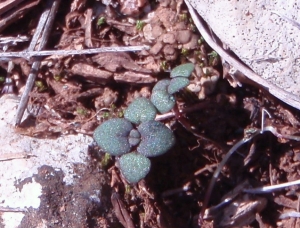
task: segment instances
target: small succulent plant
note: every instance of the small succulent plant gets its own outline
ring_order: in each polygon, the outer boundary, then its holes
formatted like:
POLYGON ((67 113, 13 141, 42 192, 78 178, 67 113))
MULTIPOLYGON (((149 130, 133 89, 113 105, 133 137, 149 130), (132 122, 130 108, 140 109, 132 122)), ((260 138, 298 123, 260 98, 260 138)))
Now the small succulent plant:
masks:
POLYGON ((189 84, 188 78, 194 69, 194 65, 189 63, 178 66, 171 71, 171 79, 164 79, 157 82, 153 89, 150 100, 146 98, 138 98, 133 101, 124 112, 124 118, 114 118, 106 121, 96 128, 93 136, 98 145, 108 154, 119 157, 119 166, 123 175, 128 182, 133 184, 144 178, 150 172, 151 162, 148 157, 155 157, 166 153, 175 143, 175 138, 173 132, 162 123, 154 120, 156 116, 157 112, 165 113, 171 110, 175 104, 175 99, 174 94, 189 84))
POLYGON ((194 69, 194 65, 191 63, 186 63, 188 64, 183 64, 174 68, 171 72, 171 76, 170 74, 171 79, 167 79, 161 80, 155 85, 152 91, 151 100, 151 101, 160 113, 165 113, 169 111, 174 107, 175 103, 175 97, 172 95, 187 86, 189 84, 189 80, 188 78, 191 74, 194 69))

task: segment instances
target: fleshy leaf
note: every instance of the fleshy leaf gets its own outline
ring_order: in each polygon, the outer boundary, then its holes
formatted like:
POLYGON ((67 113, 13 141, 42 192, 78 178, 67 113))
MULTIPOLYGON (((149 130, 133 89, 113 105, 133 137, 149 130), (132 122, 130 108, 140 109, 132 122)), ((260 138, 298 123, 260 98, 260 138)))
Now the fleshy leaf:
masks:
POLYGON ((119 160, 120 169, 123 175, 128 182, 133 184, 138 182, 146 176, 149 172, 151 167, 151 163, 149 159, 142 155, 135 152, 131 152, 133 153, 128 153, 121 156, 119 160))
POLYGON ((169 94, 173 94, 177 92, 183 88, 189 85, 189 83, 190 83, 188 78, 182 77, 177 77, 172 79, 169 86, 168 87, 168 92, 169 94))
POLYGON ((180 77, 189 77, 193 71, 194 69, 194 64, 192 63, 185 63, 187 64, 183 64, 176 67, 172 70, 170 76, 171 78, 180 77))
POLYGON ((150 120, 154 120, 156 116, 157 111, 155 107, 151 102, 150 100, 146 98, 141 97, 136 99, 128 106, 129 107, 125 110, 124 117, 127 119, 131 122, 135 124, 139 124, 142 122, 150 120))
POLYGON ((114 156, 119 156, 130 151, 131 147, 128 138, 130 132, 133 128, 132 124, 127 120, 122 118, 115 118, 106 121, 96 128, 96 129, 93 136, 98 145, 107 153, 108 153, 114 156))
POLYGON ((169 111, 174 107, 175 103, 175 98, 171 95, 168 92, 168 87, 170 84, 171 80, 167 79, 164 79, 157 82, 152 91, 152 94, 150 99, 151 101, 160 113, 165 113, 169 111))
POLYGON ((151 97, 151 101, 155 106, 160 113, 165 113, 169 111, 173 108, 175 104, 175 100, 174 96, 170 95, 167 91, 153 91, 151 97))
POLYGON ((155 84, 155 85, 152 90, 152 92, 157 91, 166 91, 168 86, 169 86, 169 85, 171 81, 170 79, 163 79, 159 81, 155 84))
POLYGON ((135 129, 133 129, 130 131, 129 138, 129 142, 131 146, 135 146, 140 142, 140 138, 141 136, 139 132, 135 129))
POLYGON ((137 151, 147 157, 153 157, 161 155, 167 152, 175 143, 175 138, 172 131, 163 124, 159 122, 155 121, 151 121, 143 122, 140 126, 139 124, 138 131, 140 132, 141 136, 141 141, 137 149, 137 151))

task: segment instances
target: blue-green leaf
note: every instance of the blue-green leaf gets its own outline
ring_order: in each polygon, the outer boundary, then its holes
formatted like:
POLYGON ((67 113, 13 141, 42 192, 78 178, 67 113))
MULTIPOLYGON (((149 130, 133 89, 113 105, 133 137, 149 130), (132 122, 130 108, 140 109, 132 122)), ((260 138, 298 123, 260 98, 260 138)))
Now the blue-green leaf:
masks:
POLYGON ((193 71, 194 69, 194 64, 192 63, 185 63, 187 64, 183 64, 176 67, 171 71, 171 75, 170 76, 171 78, 180 77, 189 77, 193 71))
POLYGON ((137 129, 133 129, 130 131, 129 138, 129 142, 131 146, 135 146, 139 143, 141 139, 141 135, 140 135, 139 131, 135 130, 137 129))
POLYGON ((139 124, 138 131, 140 132, 141 136, 141 141, 137 149, 137 151, 147 157, 153 157, 161 155, 167 152, 175 143, 175 138, 172 131, 163 124, 159 122, 155 121, 151 121, 143 122, 140 126, 139 124))
POLYGON ((182 77, 177 77, 172 79, 169 86, 168 87, 168 92, 169 94, 173 94, 177 92, 185 87, 189 85, 189 83, 190 83, 188 78, 182 77))
POLYGON ((170 95, 167 91, 153 91, 151 97, 151 101, 160 113, 165 113, 169 111, 173 108, 175 104, 175 100, 174 96, 170 95))
POLYGON ((131 147, 128 138, 130 132, 133 128, 132 124, 127 120, 122 118, 115 118, 106 121, 96 128, 96 129, 93 136, 98 145, 102 148, 105 152, 115 156, 119 156, 130 151, 131 147))
POLYGON ((152 90, 152 92, 157 91, 166 91, 168 86, 169 86, 169 85, 171 81, 170 79, 163 79, 159 81, 155 84, 155 85, 152 90))
POLYGON ((171 95, 168 92, 168 87, 170 84, 171 80, 167 79, 164 79, 157 82, 152 91, 151 97, 150 99, 151 101, 160 113, 165 113, 169 111, 174 107, 175 103, 175 98, 171 95))
POLYGON ((131 122, 135 124, 139 124, 142 122, 150 120, 154 120, 156 116, 157 111, 155 107, 151 102, 150 100, 146 98, 141 97, 136 99, 128 106, 129 107, 125 110, 124 117, 127 119, 131 122))
POLYGON ((135 152, 133 152, 121 156, 119 160, 120 169, 123 175, 128 182, 133 184, 136 183, 145 177, 149 172, 151 167, 151 163, 149 159, 142 155, 135 152))

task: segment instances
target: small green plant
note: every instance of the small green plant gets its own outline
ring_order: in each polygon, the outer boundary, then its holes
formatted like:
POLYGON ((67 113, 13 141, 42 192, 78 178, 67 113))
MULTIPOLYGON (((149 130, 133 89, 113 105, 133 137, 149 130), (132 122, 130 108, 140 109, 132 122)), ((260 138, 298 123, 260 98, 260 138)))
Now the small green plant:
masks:
POLYGON ((62 76, 58 74, 59 75, 54 75, 53 77, 55 81, 61 81, 62 77, 62 76))
POLYGON ((184 56, 188 56, 189 52, 189 50, 185 48, 182 48, 181 50, 181 54, 184 56))
POLYGON ((37 88, 39 92, 43 92, 43 91, 47 90, 47 87, 42 81, 38 80, 36 82, 35 80, 35 85, 37 88))
POLYGON ((103 112, 102 117, 105 118, 105 119, 110 117, 110 113, 108 112, 103 112))
POLYGON ((111 155, 109 153, 105 153, 103 158, 102 159, 100 163, 100 165, 102 168, 106 167, 111 159, 111 155))
POLYGON ((205 41, 205 40, 202 36, 197 40, 199 41, 197 41, 199 45, 203 44, 205 41))
POLYGON ((171 72, 171 79, 164 79, 157 82, 153 89, 150 100, 146 98, 138 98, 133 101, 124 112, 124 118, 113 118, 106 121, 96 128, 93 136, 98 145, 102 148, 103 151, 113 156, 118 156, 119 167, 122 174, 129 183, 136 183, 145 177, 149 173, 151 166, 151 162, 149 158, 159 156, 170 150, 175 143, 175 137, 172 131, 162 123, 155 120, 156 114, 170 111, 175 105, 175 99, 174 94, 185 87, 189 84, 188 78, 194 69, 194 64, 187 63, 174 68, 171 72))
POLYGON ((141 31, 145 25, 145 22, 141 20, 137 20, 136 23, 136 29, 139 31, 141 31))
POLYGON ((81 107, 77 107, 76 112, 78 115, 83 116, 87 116, 88 115, 88 111, 85 109, 81 107))
POLYGON ((5 77, 4 76, 0 76, 0 83, 4 83, 5 81, 5 77))
POLYGON ((105 21, 105 17, 100 17, 97 22, 97 26, 100 26, 104 24, 106 20, 105 21))
POLYGON ((215 64, 218 60, 219 56, 217 52, 216 51, 212 51, 212 52, 208 54, 209 58, 209 63, 210 67, 211 65, 215 65, 215 64))
POLYGON ((160 68, 164 71, 166 71, 168 67, 168 64, 166 60, 162 61, 160 63, 160 68))
POLYGON ((188 16, 187 13, 183 13, 179 15, 179 20, 185 22, 188 20, 188 16))

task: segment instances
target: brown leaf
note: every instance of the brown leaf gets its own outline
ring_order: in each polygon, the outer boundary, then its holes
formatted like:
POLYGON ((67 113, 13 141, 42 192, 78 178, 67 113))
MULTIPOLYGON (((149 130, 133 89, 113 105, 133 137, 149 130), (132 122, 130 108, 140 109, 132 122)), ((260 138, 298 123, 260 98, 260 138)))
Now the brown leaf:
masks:
POLYGON ((126 208, 125 207, 124 203, 122 202, 118 193, 113 193, 111 197, 111 201, 115 212, 115 214, 119 221, 124 227, 129 228, 135 228, 135 227, 129 214, 126 208))

